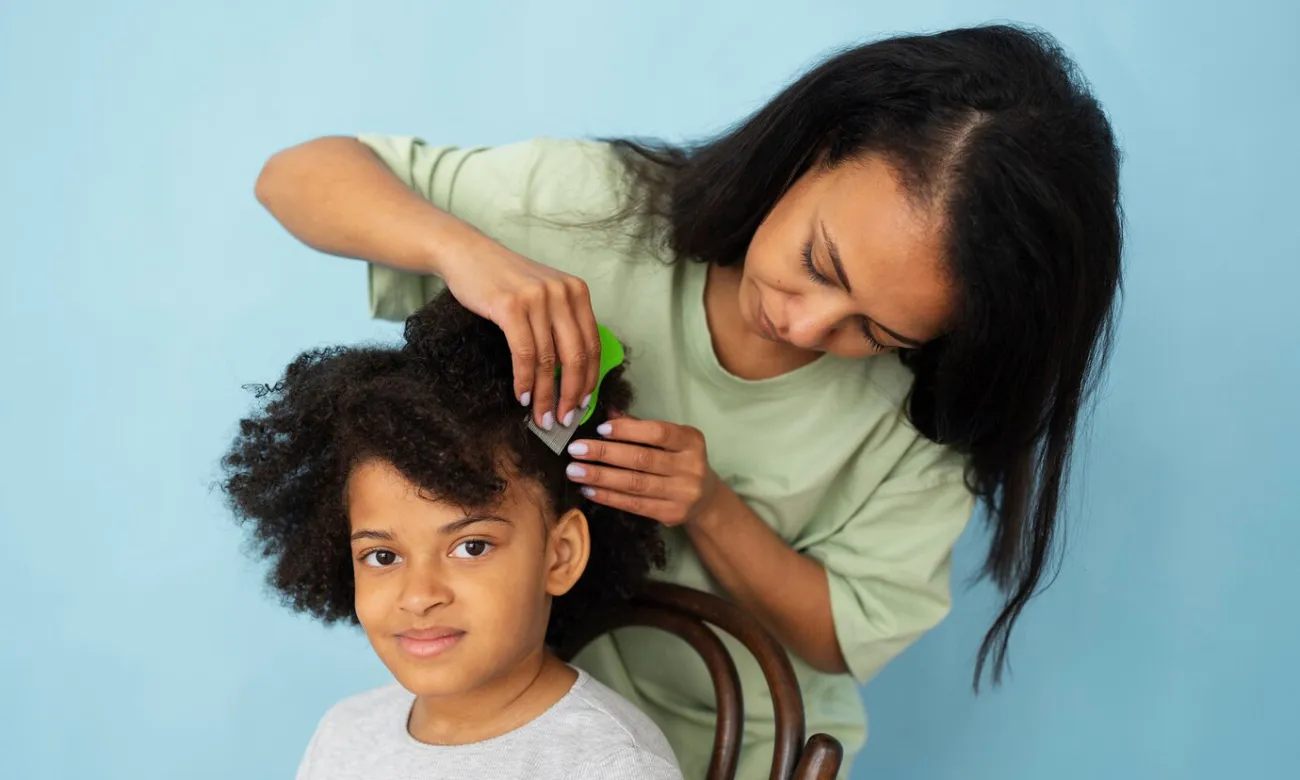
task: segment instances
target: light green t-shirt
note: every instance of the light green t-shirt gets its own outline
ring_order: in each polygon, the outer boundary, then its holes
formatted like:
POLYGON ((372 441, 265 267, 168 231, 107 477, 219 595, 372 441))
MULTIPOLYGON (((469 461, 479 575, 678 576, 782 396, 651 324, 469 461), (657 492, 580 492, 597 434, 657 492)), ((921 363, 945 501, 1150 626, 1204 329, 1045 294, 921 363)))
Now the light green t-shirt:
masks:
MULTIPOLYGON (((904 410, 912 374, 891 354, 851 362, 828 355, 786 375, 759 381, 739 379, 722 368, 712 348, 703 302, 707 266, 694 262, 671 262, 666 248, 627 235, 632 231, 574 227, 614 212, 624 191, 622 171, 610 147, 601 143, 543 139, 491 148, 434 147, 411 137, 360 137, 406 183, 436 206, 468 222, 514 251, 586 280, 597 319, 611 329, 627 347, 636 416, 694 426, 705 434, 711 466, 786 543, 826 568, 837 636, 851 675, 825 675, 792 657, 805 700, 808 733, 826 732, 840 739, 850 760, 865 742, 866 716, 857 687, 948 613, 951 550, 972 514, 974 499, 963 483, 963 457, 922 437, 909 423, 904 410)), ((702 778, 711 753, 715 712, 713 687, 705 665, 682 640, 652 629, 626 629, 596 641, 575 663, 638 705, 664 730, 688 779, 702 778)), ((757 664, 738 642, 724 636, 741 674, 746 715, 740 779, 766 778, 770 767, 773 727, 771 697, 757 664)), ((373 316, 396 320, 406 317, 443 288, 439 280, 370 265, 370 299, 373 316)), ((669 562, 662 579, 725 596, 678 529, 666 530, 669 562)))

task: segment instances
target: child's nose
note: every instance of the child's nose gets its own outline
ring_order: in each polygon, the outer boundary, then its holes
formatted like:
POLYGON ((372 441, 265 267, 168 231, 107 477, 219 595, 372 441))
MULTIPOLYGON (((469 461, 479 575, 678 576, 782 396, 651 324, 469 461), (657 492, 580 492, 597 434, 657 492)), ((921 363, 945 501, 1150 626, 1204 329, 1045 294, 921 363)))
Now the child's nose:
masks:
POLYGON ((453 592, 444 579, 430 572, 413 571, 405 580, 400 598, 401 608, 416 614, 422 614, 436 607, 451 603, 454 599, 453 592))

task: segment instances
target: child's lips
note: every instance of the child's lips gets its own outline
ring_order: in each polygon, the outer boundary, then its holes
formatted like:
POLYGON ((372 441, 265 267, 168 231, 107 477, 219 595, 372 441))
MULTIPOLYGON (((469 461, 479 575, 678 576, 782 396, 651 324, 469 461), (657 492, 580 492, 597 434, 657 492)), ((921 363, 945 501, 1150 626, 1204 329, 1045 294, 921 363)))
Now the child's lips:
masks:
POLYGON ((412 655, 422 658, 434 657, 454 647, 464 636, 466 632, 460 630, 442 627, 437 627, 426 629, 413 629, 402 632, 396 635, 397 642, 402 649, 412 655))

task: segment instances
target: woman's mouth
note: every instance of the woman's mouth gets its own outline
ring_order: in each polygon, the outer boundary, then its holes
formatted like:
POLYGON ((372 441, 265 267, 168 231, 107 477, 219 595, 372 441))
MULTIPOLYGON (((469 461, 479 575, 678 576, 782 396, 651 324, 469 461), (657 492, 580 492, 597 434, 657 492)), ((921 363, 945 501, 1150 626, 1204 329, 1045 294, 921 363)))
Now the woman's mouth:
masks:
POLYGON ((757 319, 764 336, 770 340, 779 343, 783 341, 778 334, 774 324, 770 321, 760 299, 757 309, 757 319))

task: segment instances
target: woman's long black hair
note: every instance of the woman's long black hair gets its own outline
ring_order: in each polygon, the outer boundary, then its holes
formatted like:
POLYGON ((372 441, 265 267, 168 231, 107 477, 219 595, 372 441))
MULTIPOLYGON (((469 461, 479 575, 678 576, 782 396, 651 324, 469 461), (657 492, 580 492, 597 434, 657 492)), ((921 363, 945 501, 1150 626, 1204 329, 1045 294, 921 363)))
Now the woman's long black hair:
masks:
POLYGON ((981 643, 973 681, 977 690, 991 655, 994 684, 1002 678, 1011 628, 1052 567, 1054 543, 1079 416, 1109 353, 1121 271, 1122 221, 1119 193, 1120 154, 1108 119, 1071 61, 1049 35, 1012 26, 989 26, 878 41, 840 53, 798 79, 755 114, 719 138, 689 147, 622 139, 614 141, 633 181, 626 212, 657 216, 675 256, 722 265, 741 264, 755 230, 792 183, 814 165, 831 166, 869 154, 890 161, 912 194, 946 215, 946 258, 960 293, 958 318, 945 337, 902 356, 916 376, 908 407, 912 422, 925 437, 963 450, 969 457, 968 483, 987 508, 993 536, 983 570, 1006 595, 1006 604, 981 643))

